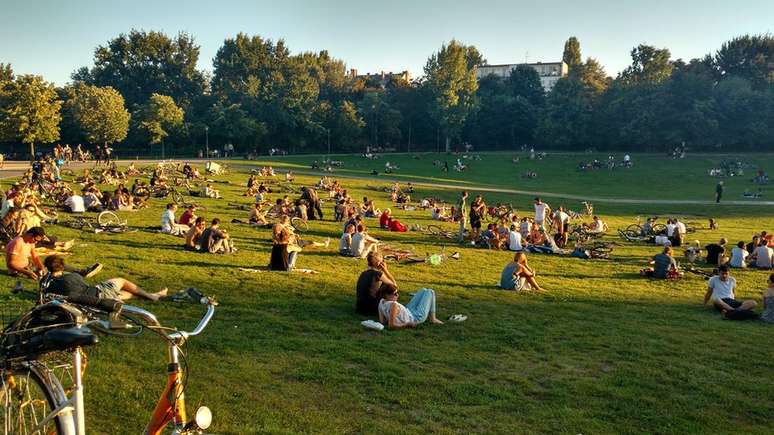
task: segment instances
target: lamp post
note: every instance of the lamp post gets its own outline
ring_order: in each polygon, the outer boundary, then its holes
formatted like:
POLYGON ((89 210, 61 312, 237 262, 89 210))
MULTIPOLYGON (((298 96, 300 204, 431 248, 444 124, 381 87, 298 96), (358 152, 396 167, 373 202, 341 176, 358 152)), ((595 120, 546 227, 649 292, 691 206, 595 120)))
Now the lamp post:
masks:
POLYGON ((330 131, 329 127, 327 130, 326 128, 327 136, 327 140, 328 154, 330 157, 331 151, 330 132, 330 131))
POLYGON ((205 157, 207 160, 209 157, 208 136, 208 134, 209 127, 205 125, 205 133, 206 137, 205 152, 206 152, 205 157))

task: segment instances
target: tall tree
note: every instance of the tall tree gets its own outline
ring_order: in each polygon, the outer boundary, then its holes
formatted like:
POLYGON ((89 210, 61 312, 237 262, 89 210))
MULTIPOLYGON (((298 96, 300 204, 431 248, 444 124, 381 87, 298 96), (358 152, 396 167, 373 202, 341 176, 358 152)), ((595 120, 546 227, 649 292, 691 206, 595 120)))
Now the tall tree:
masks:
POLYGON ((14 80, 14 75, 12 67, 10 63, 0 63, 0 84, 4 82, 9 82, 14 80))
POLYGON ((168 95, 187 109, 192 101, 206 90, 206 83, 203 73, 197 69, 200 48, 195 42, 193 37, 185 33, 181 33, 172 38, 161 32, 132 30, 127 34, 121 34, 103 46, 98 46, 94 52, 94 65, 91 69, 82 68, 71 75, 74 81, 81 81, 98 86, 111 86, 122 94, 128 106, 132 108, 136 105, 145 104, 152 94, 168 95))
POLYGON ((626 84, 657 84, 662 83, 670 77, 673 70, 673 64, 670 59, 671 55, 670 51, 666 48, 658 49, 652 46, 641 44, 631 50, 632 64, 619 74, 619 79, 626 84))
POLYGON ((65 110, 80 129, 85 138, 92 144, 108 144, 122 141, 126 138, 129 126, 130 115, 125 107, 123 96, 111 87, 98 87, 79 83, 71 88, 72 97, 67 100, 64 106, 65 110))
POLYGON ((476 77, 476 66, 483 64, 483 58, 474 46, 466 46, 453 39, 448 45, 444 44, 438 52, 433 54, 428 60, 424 68, 426 80, 435 101, 435 106, 433 113, 445 137, 445 149, 449 152, 451 140, 458 138, 469 114, 474 110, 476 103, 475 95, 478 88, 478 83, 476 77))
POLYGON ((162 144, 162 158, 165 158, 164 140, 169 134, 170 130, 181 125, 184 117, 184 110, 178 107, 171 97, 153 93, 145 105, 141 106, 137 114, 138 127, 146 133, 150 144, 162 144))
POLYGON ((610 84, 611 80, 607 75, 603 67, 596 59, 589 57, 582 66, 579 76, 580 79, 588 93, 593 96, 598 96, 606 91, 610 84))
POLYGON ((54 85, 44 80, 41 76, 29 75, 17 76, 13 81, 3 82, 3 92, 0 92, 0 135, 9 140, 18 140, 30 146, 30 155, 34 160, 35 152, 35 143, 48 143, 58 140, 60 136, 59 124, 61 120, 60 110, 62 103, 58 98, 54 85))
POLYGON ((582 60, 581 53, 580 44, 578 40, 575 36, 571 36, 565 43, 564 48, 562 61, 569 66, 569 70, 571 74, 574 74, 574 70, 582 65, 582 60))
POLYGON ((758 86, 764 83, 774 83, 774 36, 767 34, 765 35, 746 35, 734 38, 724 43, 714 56, 715 67, 720 77, 734 76, 743 78, 758 86))

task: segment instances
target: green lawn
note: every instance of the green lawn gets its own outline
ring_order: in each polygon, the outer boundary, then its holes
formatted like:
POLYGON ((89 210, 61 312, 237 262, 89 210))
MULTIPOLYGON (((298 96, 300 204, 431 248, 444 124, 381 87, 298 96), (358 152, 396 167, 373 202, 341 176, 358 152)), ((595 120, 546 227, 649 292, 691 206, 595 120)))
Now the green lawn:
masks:
MULTIPOLYGON (((191 369, 187 393, 190 408, 202 402, 214 410, 212 433, 581 433, 771 433, 774 402, 772 327, 759 322, 729 322, 701 304, 706 281, 692 274, 677 282, 653 282, 637 275, 657 247, 622 243, 615 248, 612 261, 592 261, 558 256, 530 255, 545 294, 504 292, 495 288, 501 268, 511 257, 508 253, 457 247, 421 233, 384 233, 372 219, 371 233, 384 240, 423 253, 459 250, 463 258, 440 264, 390 265, 400 284, 404 304, 412 290, 428 286, 438 293, 439 318, 462 312, 470 317, 465 323, 377 333, 359 326, 363 318, 353 313, 355 280, 366 262, 337 256, 334 247, 301 253, 297 267, 316 269, 320 274, 242 272, 239 268, 267 265, 271 246, 269 231, 225 223, 241 251, 233 257, 183 252, 181 239, 147 232, 120 235, 88 234, 54 225, 46 229, 61 238, 77 238, 75 252, 67 261, 84 265, 99 260, 106 268, 96 279, 124 276, 152 290, 165 286, 175 291, 193 285, 222 302, 209 328, 190 342, 188 357, 191 369)), ((582 156, 551 156, 533 166, 542 176, 528 184, 517 175, 527 164, 512 167, 510 155, 490 154, 466 175, 475 183, 523 189, 617 197, 706 199, 711 196, 716 180, 704 175, 709 164, 720 159, 702 156, 678 162, 652 156, 634 156, 638 166, 630 171, 578 173, 573 170, 582 156)), ((105 338, 89 353, 86 390, 89 433, 134 434, 142 430, 165 380, 165 346, 149 335, 138 339, 105 338)), ((725 236, 732 242, 749 239, 753 232, 774 228, 771 206, 603 204, 596 209, 612 228, 625 227, 638 215, 678 215, 706 227, 706 217, 716 217, 720 230, 701 230, 693 236, 705 244, 725 236)), ((204 200, 206 218, 246 218, 246 212, 226 208, 226 202, 249 202, 241 195, 246 174, 231 172, 220 185, 226 200, 204 200)), ((138 303, 156 312, 163 323, 191 329, 203 312, 198 306, 138 303)), ((460 174, 432 172, 433 155, 422 155, 421 161, 399 156, 400 173, 429 178, 460 178, 460 174)), ((760 271, 736 271, 740 297, 759 299, 768 274, 760 271)), ((156 225, 164 205, 158 199, 149 210, 121 214, 136 226, 156 225)), ((366 189, 374 180, 345 180, 353 197, 374 196, 381 207, 387 206, 386 194, 366 189)), ((338 240, 341 223, 312 221, 310 238, 338 240)), ((486 194, 487 202, 507 201, 528 213, 531 195, 486 194)), ((431 224, 428 213, 392 209, 406 223, 431 224)), ((458 191, 421 186, 416 194, 453 199, 458 191)), ((371 172, 364 159, 346 158, 345 171, 352 174, 371 172)), ((747 183, 730 179, 728 197, 736 200, 747 183)), ((2 301, 8 307, 30 303, 7 290, 2 301)), ((275 159, 286 165, 306 166, 312 157, 275 159)), ((10 290, 15 280, 0 275, 0 286, 10 290)), ((577 206, 577 201, 550 200, 549 204, 577 206)), ((299 184, 312 184, 318 177, 299 177, 299 184)), ((770 166, 772 157, 749 157, 770 166)), ((333 217, 330 205, 325 206, 326 219, 333 217)))
MULTIPOLYGON (((451 154, 422 153, 382 155, 378 160, 368 160, 359 156, 332 156, 345 164, 336 173, 348 175, 369 175, 374 170, 387 177, 408 181, 498 187, 529 191, 536 191, 606 198, 690 200, 713 200, 716 183, 722 179, 726 185, 725 199, 730 200, 744 200, 742 194, 745 190, 756 191, 758 187, 750 182, 756 171, 748 168, 743 176, 724 178, 710 177, 708 171, 726 160, 736 160, 769 171, 774 170, 774 154, 728 155, 699 155, 677 160, 654 154, 632 154, 634 168, 626 169, 581 171, 577 169, 578 163, 597 159, 604 163, 608 154, 552 153, 542 160, 529 160, 527 153, 483 153, 480 160, 460 160, 469 165, 469 170, 460 173, 451 169, 459 156, 451 154), (400 169, 389 175, 383 174, 386 161, 399 165, 400 169), (445 173, 432 164, 435 160, 448 162, 451 171, 445 173), (534 171, 539 175, 533 179, 521 177, 526 171, 534 171), (519 157, 519 163, 512 163, 512 157, 519 157)), ((277 167, 300 170, 309 168, 312 161, 324 159, 322 155, 306 155, 266 158, 248 164, 271 164, 277 167)), ((770 186, 762 186, 765 199, 772 200, 774 193, 770 186)), ((622 160, 623 153, 615 153, 617 160, 622 160)))

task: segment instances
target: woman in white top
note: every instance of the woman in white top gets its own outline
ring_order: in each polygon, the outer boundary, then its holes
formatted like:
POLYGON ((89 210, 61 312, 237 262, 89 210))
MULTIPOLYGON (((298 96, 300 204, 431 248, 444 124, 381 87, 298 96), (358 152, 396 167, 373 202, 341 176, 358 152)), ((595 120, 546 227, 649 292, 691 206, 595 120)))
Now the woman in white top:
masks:
POLYGON ((384 286, 382 290, 382 298, 378 304, 379 321, 392 329, 414 328, 419 324, 424 322, 429 319, 431 323, 438 324, 444 323, 436 318, 436 297, 434 291, 430 289, 420 289, 406 306, 403 305, 398 302, 399 291, 393 286, 384 286))

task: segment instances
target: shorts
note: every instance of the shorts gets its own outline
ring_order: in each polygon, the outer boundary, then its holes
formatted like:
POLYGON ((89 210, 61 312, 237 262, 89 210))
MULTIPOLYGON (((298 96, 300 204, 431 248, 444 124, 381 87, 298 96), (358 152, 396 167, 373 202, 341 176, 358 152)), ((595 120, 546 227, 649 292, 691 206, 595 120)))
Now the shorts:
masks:
POLYGON ((97 298, 104 299, 109 299, 120 300, 122 280, 117 278, 113 278, 102 282, 94 286, 98 291, 97 298))
MULTIPOLYGON (((742 302, 736 300, 731 298, 722 298, 721 300, 726 304, 730 306, 735 309, 739 308, 742 304, 742 302)), ((715 304, 715 306, 718 310, 722 310, 722 308, 717 304, 715 304)))
POLYGON ((470 222, 471 228, 479 229, 482 227, 482 223, 480 218, 476 217, 471 217, 470 222))

